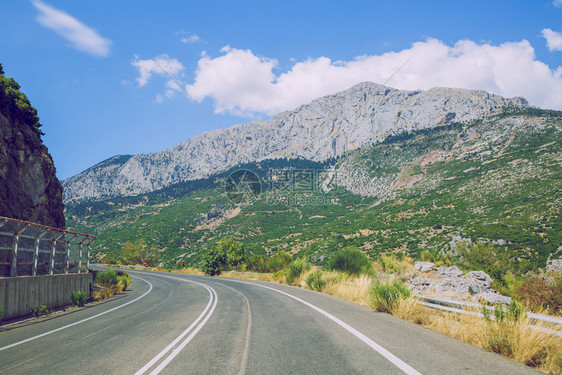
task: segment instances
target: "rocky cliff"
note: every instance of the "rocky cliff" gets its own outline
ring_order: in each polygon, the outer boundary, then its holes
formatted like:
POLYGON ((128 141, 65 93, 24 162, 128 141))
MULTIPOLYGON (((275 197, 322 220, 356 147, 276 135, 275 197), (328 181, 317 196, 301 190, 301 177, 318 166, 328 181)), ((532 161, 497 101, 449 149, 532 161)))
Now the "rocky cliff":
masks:
POLYGON ((274 158, 303 158, 316 161, 322 161, 368 144, 377 143, 389 135, 411 130, 428 128, 454 121, 459 122, 482 118, 498 112, 507 107, 525 107, 529 105, 524 98, 508 99, 481 91, 445 88, 435 88, 425 91, 411 91, 399 90, 372 83, 364 82, 340 93, 320 98, 295 110, 282 113, 266 121, 256 121, 226 129, 214 130, 191 138, 167 150, 157 153, 114 157, 64 181, 64 200, 134 195, 158 189, 176 182, 201 178, 242 163, 274 158))
POLYGON ((4 78, 0 66, 0 129, 0 216, 15 218, 61 228, 65 228, 65 220, 63 212, 64 206, 62 200, 62 186, 56 176, 53 161, 46 147, 42 144, 35 110, 31 106, 23 94, 18 91, 19 87, 12 79, 4 78), (12 90, 4 90, 9 86, 12 90), (13 96, 18 96, 16 101, 13 96))

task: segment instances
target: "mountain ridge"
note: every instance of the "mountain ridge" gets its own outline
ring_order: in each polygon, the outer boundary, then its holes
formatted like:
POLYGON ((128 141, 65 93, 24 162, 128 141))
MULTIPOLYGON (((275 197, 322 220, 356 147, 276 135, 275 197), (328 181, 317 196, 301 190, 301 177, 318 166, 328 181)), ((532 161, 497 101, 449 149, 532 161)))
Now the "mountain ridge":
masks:
POLYGON ((278 158, 290 159, 300 157, 315 161, 323 161, 368 144, 378 143, 389 135, 411 130, 428 128, 451 122, 469 121, 498 113, 507 107, 516 108, 530 107, 524 98, 505 98, 480 90, 441 88, 414 91, 400 90, 369 82, 363 82, 341 92, 316 99, 291 111, 282 112, 266 121, 254 121, 224 129, 216 129, 197 135, 161 152, 129 156, 115 156, 63 181, 65 201, 85 199, 101 199, 114 196, 131 196, 156 190, 177 182, 207 177, 241 163, 278 158))

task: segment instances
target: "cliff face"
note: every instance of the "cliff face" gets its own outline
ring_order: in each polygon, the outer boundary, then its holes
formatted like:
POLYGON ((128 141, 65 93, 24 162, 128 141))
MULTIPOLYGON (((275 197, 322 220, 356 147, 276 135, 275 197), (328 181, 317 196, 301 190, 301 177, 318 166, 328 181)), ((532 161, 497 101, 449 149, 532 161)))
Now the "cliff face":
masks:
POLYGON ((62 185, 55 175, 56 171, 51 157, 47 149, 42 143, 39 133, 26 123, 9 118, 0 107, 0 216, 4 216, 29 221, 60 228, 65 228, 65 220, 63 212, 64 206, 62 200, 62 185))
POLYGON ((357 148, 383 140, 387 135, 418 129, 429 128, 454 121, 459 122, 482 118, 498 112, 507 107, 528 107, 526 100, 521 98, 508 99, 482 91, 444 88, 436 88, 425 91, 413 91, 397 90, 373 83, 365 82, 339 93, 321 98, 294 110, 282 113, 264 122, 257 121, 224 129, 214 130, 191 138, 167 150, 158 153, 112 158, 64 181, 64 200, 131 195, 152 191, 180 181, 203 178, 214 173, 223 171, 238 164, 273 158, 303 158, 316 161, 323 161, 357 148))

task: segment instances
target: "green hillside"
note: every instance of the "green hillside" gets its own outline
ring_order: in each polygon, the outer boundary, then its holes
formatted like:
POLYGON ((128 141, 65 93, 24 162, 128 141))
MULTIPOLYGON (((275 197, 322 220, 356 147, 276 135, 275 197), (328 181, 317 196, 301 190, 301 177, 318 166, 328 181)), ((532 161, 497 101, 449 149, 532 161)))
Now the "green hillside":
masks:
POLYGON ((522 272, 544 266, 548 257, 562 245, 562 118, 559 112, 528 109, 470 123, 452 123, 435 128, 392 135, 383 142, 347 153, 337 160, 319 163, 302 160, 274 160, 240 166, 207 179, 182 183, 144 195, 93 202, 66 203, 67 223, 71 230, 92 232, 99 236, 93 251, 99 259, 119 256, 124 242, 142 239, 161 250, 161 256, 168 267, 181 263, 197 265, 200 260, 199 254, 227 235, 241 241, 247 250, 255 254, 270 254, 277 251, 287 251, 317 263, 324 263, 334 250, 348 246, 357 246, 373 257, 386 253, 408 254, 417 258, 422 251, 448 252, 452 240, 491 240, 510 255, 514 268, 522 272), (251 170, 261 178, 264 191, 249 203, 233 204, 225 191, 226 178, 237 169, 251 170), (267 173, 272 170, 283 177, 290 175, 289 181, 281 185, 267 173), (312 170, 321 171, 334 166, 337 172, 303 173, 312 170), (330 176, 334 178, 327 193, 322 187, 330 176))

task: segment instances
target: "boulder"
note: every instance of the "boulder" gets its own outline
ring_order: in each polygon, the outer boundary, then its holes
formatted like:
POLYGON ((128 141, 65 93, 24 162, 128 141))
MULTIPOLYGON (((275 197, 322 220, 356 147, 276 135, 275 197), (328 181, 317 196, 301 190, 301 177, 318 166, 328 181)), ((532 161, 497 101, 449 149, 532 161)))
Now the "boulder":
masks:
POLYGON ((435 268, 435 264, 431 262, 415 262, 414 267, 417 270, 421 272, 428 272, 436 270, 435 268))
POLYGON ((424 278, 420 276, 416 276, 418 277, 412 277, 410 280, 410 284, 415 287, 423 286, 427 286, 431 285, 432 280, 428 278, 424 278))
POLYGON ((442 276, 447 277, 459 277, 464 275, 464 272, 461 270, 456 266, 452 266, 450 267, 446 267, 440 268, 439 274, 442 276))
POLYGON ((550 273, 551 272, 559 274, 562 274, 562 259, 552 259, 547 261, 546 270, 546 272, 550 273))
POLYGON ((489 275, 482 271, 471 271, 464 277, 467 279, 486 288, 490 288, 493 282, 493 281, 489 275))
POLYGON ((489 292, 489 288, 484 287, 483 285, 475 284, 470 284, 468 290, 471 295, 476 295, 476 294, 489 292))

